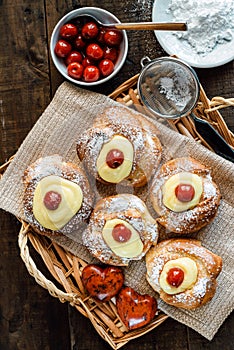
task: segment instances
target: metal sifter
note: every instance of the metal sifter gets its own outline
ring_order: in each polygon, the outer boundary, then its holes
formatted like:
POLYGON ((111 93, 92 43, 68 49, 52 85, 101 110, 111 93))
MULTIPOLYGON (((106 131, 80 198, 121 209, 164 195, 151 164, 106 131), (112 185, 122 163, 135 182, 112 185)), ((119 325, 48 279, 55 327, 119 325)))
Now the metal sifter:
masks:
POLYGON ((234 151, 229 145, 213 127, 208 122, 196 117, 192 112, 198 101, 200 93, 200 84, 195 71, 186 63, 174 57, 163 57, 151 60, 146 56, 141 59, 142 70, 138 80, 137 88, 139 96, 143 104, 157 117, 169 119, 175 119, 190 115, 193 119, 197 130, 200 134, 213 149, 218 154, 233 162, 234 162, 234 151))
POLYGON ((159 117, 175 119, 188 115, 195 106, 199 98, 200 88, 198 79, 194 70, 181 60, 170 57, 163 57, 151 61, 148 57, 142 57, 141 64, 143 68, 138 80, 138 92, 141 99, 145 106, 151 110, 155 115, 159 117))

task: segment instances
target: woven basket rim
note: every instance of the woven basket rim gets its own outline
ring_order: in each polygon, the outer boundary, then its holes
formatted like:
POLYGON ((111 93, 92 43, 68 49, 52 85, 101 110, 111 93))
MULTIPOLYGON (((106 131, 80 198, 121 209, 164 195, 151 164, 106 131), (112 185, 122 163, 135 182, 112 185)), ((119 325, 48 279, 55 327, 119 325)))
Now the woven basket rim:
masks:
MULTIPOLYGON (((205 120, 211 124, 220 134, 231 147, 234 148, 234 134, 228 127, 220 112, 221 109, 234 106, 234 98, 225 98, 218 96, 216 96, 209 100, 201 84, 200 85, 200 96, 197 104, 192 113, 196 115, 199 118, 205 120)), ((136 75, 127 80, 114 90, 109 96, 117 101, 126 105, 129 107, 134 106, 140 112, 151 117, 156 118, 141 102, 137 89, 137 82, 139 74, 136 75)), ((189 114, 188 116, 174 120, 167 120, 168 124, 176 131, 190 138, 194 139, 209 149, 212 150, 211 148, 203 138, 197 131, 192 117, 189 114)))
MULTIPOLYGON (((132 331, 128 331, 118 316, 115 305, 112 302, 102 303, 102 306, 86 294, 80 278, 80 271, 87 263, 78 257, 75 256, 49 239, 49 238, 34 232, 30 225, 23 220, 19 219, 22 225, 18 237, 18 242, 20 250, 20 255, 29 273, 39 285, 46 289, 52 296, 57 298, 62 302, 67 302, 74 307, 82 314, 89 319, 100 336, 114 349, 119 349, 132 339, 142 336, 158 326, 169 317, 160 311, 153 321, 145 327, 132 331), (55 282, 48 279, 39 271, 30 254, 29 241, 33 249, 38 252, 55 282), (58 288, 55 283, 60 283, 58 288), (60 288, 63 287, 64 291, 60 288)), ((234 136, 226 124, 219 111, 221 109, 230 106, 234 106, 234 98, 226 99, 218 96, 209 100, 201 86, 201 92, 200 99, 194 113, 199 117, 205 119, 215 127, 229 144, 234 148, 234 136)), ((136 90, 136 85, 139 75, 139 73, 126 81, 111 93, 109 97, 128 106, 134 105, 139 111, 149 115, 142 105, 136 90)), ((169 121, 170 126, 175 130, 209 147, 197 132, 193 122, 192 118, 188 116, 176 121, 169 121)), ((0 166, 0 179, 6 169, 15 157, 13 155, 8 161, 0 166)))
POLYGON ((20 250, 20 255, 29 273, 41 287, 47 289, 50 295, 59 299, 62 303, 67 302, 72 306, 76 308, 80 313, 89 318, 94 327, 100 336, 114 349, 118 349, 131 340, 139 337, 147 333, 157 327, 169 317, 160 310, 151 323, 146 326, 136 330, 128 331, 117 314, 116 308, 113 302, 99 303, 86 294, 80 278, 78 268, 75 272, 75 264, 79 264, 83 267, 87 265, 85 261, 75 256, 58 245, 45 236, 39 234, 33 231, 32 227, 23 220, 18 220, 22 223, 18 238, 18 242, 20 250), (40 255, 51 275, 65 290, 65 292, 56 286, 57 285, 40 272, 30 254, 29 241, 32 246, 40 255), (59 260, 52 262, 47 246, 42 244, 45 240, 49 242, 49 250, 53 245, 54 251, 50 254, 53 254, 55 250, 64 264, 62 265, 67 267, 65 272, 59 260), (72 281, 76 279, 76 287, 72 281), (114 316, 115 320, 110 319, 114 316))

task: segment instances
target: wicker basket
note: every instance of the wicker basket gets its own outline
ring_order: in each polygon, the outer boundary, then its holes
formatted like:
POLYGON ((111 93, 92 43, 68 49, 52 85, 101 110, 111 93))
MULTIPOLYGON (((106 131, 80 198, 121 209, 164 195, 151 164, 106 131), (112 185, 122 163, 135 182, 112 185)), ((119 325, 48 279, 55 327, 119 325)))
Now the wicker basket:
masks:
MULTIPOLYGON (((114 349, 119 349, 129 341, 145 334, 160 325, 168 316, 159 311, 152 322, 146 326, 140 329, 132 331, 128 331, 118 316, 115 305, 112 301, 104 303, 98 303, 87 295, 80 278, 82 269, 87 263, 78 257, 67 251, 46 237, 35 233, 27 223, 21 221, 22 224, 18 240, 21 257, 25 264, 29 272, 35 279, 37 283, 46 289, 52 296, 56 297, 62 302, 68 302, 82 314, 89 318, 99 335, 114 349), (30 249, 35 249, 41 257, 51 276, 48 280, 40 271, 35 264, 30 254, 30 249)), ((208 121, 215 127, 229 144, 234 148, 234 135, 228 128, 219 111, 220 108, 224 108, 234 104, 234 99, 224 99, 220 97, 213 98, 210 102, 207 97, 203 89, 201 89, 201 95, 197 107, 193 112, 199 117, 208 121)), ((117 101, 132 107, 145 114, 150 115, 141 103, 136 88, 137 80, 139 75, 136 75, 117 88, 110 96, 117 101)), ((172 121, 167 121, 173 129, 208 146, 199 134, 196 129, 192 118, 188 116, 180 120, 172 121)), ((0 167, 0 178, 3 173, 14 157, 0 167)))

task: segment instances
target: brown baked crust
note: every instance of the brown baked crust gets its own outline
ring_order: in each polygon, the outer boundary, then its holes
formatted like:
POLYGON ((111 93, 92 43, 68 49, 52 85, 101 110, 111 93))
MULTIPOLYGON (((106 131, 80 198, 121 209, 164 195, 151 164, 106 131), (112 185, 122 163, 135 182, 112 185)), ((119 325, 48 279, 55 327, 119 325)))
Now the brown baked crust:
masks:
POLYGON ((25 188, 23 202, 24 200, 24 212, 26 221, 30 223, 36 232, 50 236, 59 235, 70 233, 79 227, 81 224, 86 222, 90 215, 92 210, 94 198, 90 188, 90 186, 85 174, 81 167, 72 163, 63 161, 59 155, 53 155, 45 157, 39 159, 29 166, 24 172, 23 181, 25 188), (33 198, 36 187, 41 179, 50 175, 56 175, 73 182, 79 185, 83 193, 83 201, 80 209, 62 229, 58 231, 54 231, 43 227, 35 218, 33 214, 33 198))
POLYGON ((157 243, 158 235, 158 231, 157 222, 151 217, 145 204, 139 197, 131 194, 119 194, 119 195, 107 197, 99 200, 92 213, 88 227, 83 233, 83 242, 90 252, 90 253, 101 261, 106 264, 121 266, 127 266, 131 260, 140 260, 145 254, 151 246, 157 243), (105 242, 103 238, 102 231, 106 221, 113 219, 122 219, 129 223, 138 232, 143 245, 143 252, 138 256, 132 259, 128 258, 124 258, 116 255, 105 242))
POLYGON ((150 198, 154 209, 159 216, 158 222, 168 230, 180 234, 185 234, 195 232, 208 224, 213 220, 217 213, 218 207, 220 203, 221 195, 218 186, 212 181, 211 172, 207 167, 190 157, 183 157, 174 159, 164 164, 157 175, 152 182, 150 198), (162 196, 162 189, 164 184, 171 176, 181 172, 190 172, 198 175, 202 178, 203 184, 203 192, 199 203, 194 208, 181 212, 174 212, 163 205, 162 196))
POLYGON ((90 174, 100 182, 107 184, 99 175, 97 171, 96 164, 97 159, 103 145, 105 143, 110 141, 114 135, 121 135, 127 138, 132 144, 134 148, 134 157, 132 170, 130 174, 124 182, 126 185, 130 185, 134 187, 140 187, 145 185, 149 180, 159 165, 161 158, 162 147, 157 135, 158 135, 158 131, 154 124, 145 119, 139 114, 125 108, 116 106, 107 108, 94 122, 93 126, 82 135, 77 142, 77 153, 79 158, 83 163, 89 174, 90 174))
POLYGON ((216 279, 221 271, 222 269, 222 258, 202 246, 200 241, 189 239, 170 239, 161 242, 156 247, 152 247, 146 255, 147 279, 152 288, 160 294, 160 297, 163 301, 176 307, 187 309, 194 309, 203 305, 212 299, 215 293, 217 284, 216 279), (184 257, 188 257, 194 260, 198 269, 198 275, 197 280, 191 289, 189 289, 181 293, 170 295, 164 292, 160 287, 159 282, 159 278, 164 266, 169 260, 172 260, 184 257))

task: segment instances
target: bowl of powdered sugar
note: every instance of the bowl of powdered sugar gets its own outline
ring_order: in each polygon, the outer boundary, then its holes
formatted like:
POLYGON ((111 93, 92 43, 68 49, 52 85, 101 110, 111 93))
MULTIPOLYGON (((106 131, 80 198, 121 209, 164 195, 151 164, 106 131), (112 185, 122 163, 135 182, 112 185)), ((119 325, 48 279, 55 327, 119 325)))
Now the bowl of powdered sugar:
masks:
POLYGON ((187 23, 188 30, 185 32, 169 32, 155 31, 155 34, 160 44, 168 54, 175 54, 193 67, 206 68, 219 66, 228 62, 234 59, 234 0, 224 0, 220 1, 212 0, 155 0, 152 13, 153 21, 158 22, 171 21, 180 22, 182 21, 187 23))

